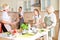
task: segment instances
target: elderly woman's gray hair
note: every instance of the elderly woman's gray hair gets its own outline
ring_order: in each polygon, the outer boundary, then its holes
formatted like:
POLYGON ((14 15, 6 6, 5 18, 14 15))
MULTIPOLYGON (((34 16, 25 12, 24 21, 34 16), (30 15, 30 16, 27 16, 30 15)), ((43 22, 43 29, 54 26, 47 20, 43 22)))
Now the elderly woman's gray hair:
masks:
POLYGON ((55 11, 54 7, 52 6, 48 6, 47 9, 48 11, 48 9, 53 12, 55 11))

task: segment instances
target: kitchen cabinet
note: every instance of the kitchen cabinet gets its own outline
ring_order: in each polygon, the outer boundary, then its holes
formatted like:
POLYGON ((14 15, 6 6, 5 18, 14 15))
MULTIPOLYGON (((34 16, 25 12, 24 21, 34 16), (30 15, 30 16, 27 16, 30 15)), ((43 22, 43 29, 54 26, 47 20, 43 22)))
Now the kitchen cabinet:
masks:
POLYGON ((45 10, 47 6, 51 5, 51 0, 35 0, 34 4, 31 6, 35 7, 39 7, 37 8, 41 10, 41 11, 45 11, 45 10))
POLYGON ((41 0, 41 11, 45 11, 47 6, 51 5, 51 0, 41 0))

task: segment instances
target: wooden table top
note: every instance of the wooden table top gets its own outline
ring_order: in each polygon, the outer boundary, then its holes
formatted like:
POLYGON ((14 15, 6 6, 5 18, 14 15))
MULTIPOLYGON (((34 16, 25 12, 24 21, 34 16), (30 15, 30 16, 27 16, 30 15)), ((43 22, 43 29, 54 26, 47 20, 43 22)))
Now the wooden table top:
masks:
POLYGON ((0 37, 0 40, 8 40, 10 39, 0 37))

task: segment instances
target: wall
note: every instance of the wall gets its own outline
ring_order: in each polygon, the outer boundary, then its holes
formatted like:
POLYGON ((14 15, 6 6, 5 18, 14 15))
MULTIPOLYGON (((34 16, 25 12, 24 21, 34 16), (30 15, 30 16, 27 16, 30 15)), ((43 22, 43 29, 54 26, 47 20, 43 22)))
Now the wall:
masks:
POLYGON ((51 0, 51 5, 56 9, 54 10, 59 10, 59 0, 51 0))
POLYGON ((23 1, 21 0, 0 0, 0 6, 5 3, 9 5, 10 7, 11 12, 12 11, 17 11, 17 10, 19 6, 23 6, 22 3, 23 5, 23 1), (12 9, 13 7, 13 10, 12 9))
MULTIPOLYGON (((11 11, 13 7, 13 11, 17 11, 16 8, 17 10, 19 6, 23 6, 24 2, 23 4, 23 1, 29 1, 27 0, 0 0, 0 5, 4 3, 6 3, 10 5, 10 9, 11 11)), ((58 10, 58 0, 51 0, 51 5, 56 9, 54 10, 58 10)), ((45 0, 45 8, 47 5, 47 0, 45 0)), ((44 2, 42 0, 40 1, 44 2)), ((35 1, 36 0, 34 0, 34 1, 35 1)))
POLYGON ((44 11, 45 11, 45 8, 50 5, 51 5, 56 9, 54 10, 59 10, 59 6, 58 3, 59 5, 59 0, 41 0, 42 5, 41 6, 41 10, 44 11))

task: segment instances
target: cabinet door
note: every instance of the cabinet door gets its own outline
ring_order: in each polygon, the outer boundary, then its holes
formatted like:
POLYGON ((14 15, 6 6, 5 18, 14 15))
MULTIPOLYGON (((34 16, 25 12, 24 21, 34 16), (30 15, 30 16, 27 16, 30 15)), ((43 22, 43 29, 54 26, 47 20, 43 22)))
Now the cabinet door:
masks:
POLYGON ((41 0, 41 11, 45 10, 45 0, 41 0))
POLYGON ((41 11, 45 11, 46 7, 50 5, 51 5, 51 0, 41 0, 41 11))
POLYGON ((47 6, 50 6, 51 4, 51 0, 47 0, 47 6))

